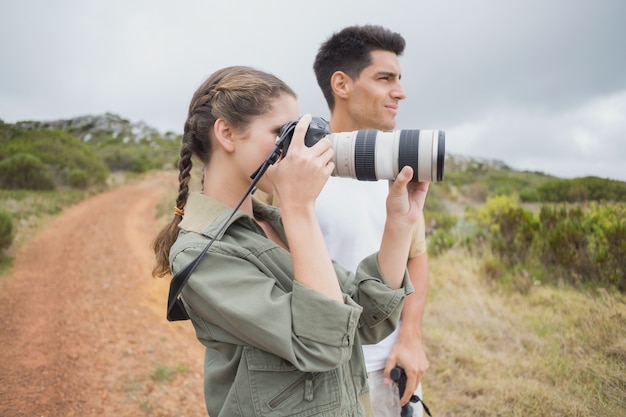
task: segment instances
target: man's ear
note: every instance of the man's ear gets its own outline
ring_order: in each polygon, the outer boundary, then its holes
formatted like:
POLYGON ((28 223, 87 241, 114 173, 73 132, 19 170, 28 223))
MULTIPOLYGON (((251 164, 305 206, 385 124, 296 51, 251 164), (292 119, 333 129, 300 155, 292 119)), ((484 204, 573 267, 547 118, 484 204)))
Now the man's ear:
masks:
POLYGON ((352 78, 342 71, 337 71, 332 74, 330 82, 331 88, 335 96, 343 99, 347 98, 352 90, 352 78))
POLYGON ((218 118, 215 122, 213 128, 214 136, 218 145, 222 148, 227 152, 234 152, 234 132, 232 128, 228 122, 221 118, 218 118))

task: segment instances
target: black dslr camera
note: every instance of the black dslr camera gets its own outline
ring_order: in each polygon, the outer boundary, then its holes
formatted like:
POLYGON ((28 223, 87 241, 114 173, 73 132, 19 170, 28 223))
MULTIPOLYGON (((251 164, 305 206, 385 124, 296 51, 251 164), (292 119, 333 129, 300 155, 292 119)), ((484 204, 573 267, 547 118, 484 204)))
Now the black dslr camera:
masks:
MULTIPOLYGON (((313 117, 310 123, 307 131, 305 135, 305 142, 306 146, 310 147, 326 136, 330 134, 330 127, 327 121, 319 117, 313 117)), ((299 120, 295 121, 291 121, 281 127, 279 135, 279 140, 277 145, 282 151, 283 158, 286 154, 292 139, 295 127, 299 120)))

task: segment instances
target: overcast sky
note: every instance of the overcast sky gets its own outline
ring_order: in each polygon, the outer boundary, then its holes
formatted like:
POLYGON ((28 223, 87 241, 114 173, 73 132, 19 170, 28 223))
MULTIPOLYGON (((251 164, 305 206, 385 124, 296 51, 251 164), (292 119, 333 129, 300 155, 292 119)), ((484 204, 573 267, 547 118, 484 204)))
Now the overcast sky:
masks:
POLYGON ((626 181, 626 1, 620 0, 317 0, 313 1, 275 0, 1 0, 0 9, 0 119, 9 124, 24 120, 53 120, 110 112, 134 122, 142 121, 160 130, 181 133, 191 94, 214 71, 227 65, 250 65, 271 72, 288 82, 298 94, 301 112, 326 117, 329 113, 314 77, 311 65, 318 46, 331 34, 350 24, 381 24, 404 35, 408 46, 400 60, 407 97, 400 105, 397 129, 445 129, 447 152, 501 160, 514 168, 539 171, 566 178, 594 175, 626 181))

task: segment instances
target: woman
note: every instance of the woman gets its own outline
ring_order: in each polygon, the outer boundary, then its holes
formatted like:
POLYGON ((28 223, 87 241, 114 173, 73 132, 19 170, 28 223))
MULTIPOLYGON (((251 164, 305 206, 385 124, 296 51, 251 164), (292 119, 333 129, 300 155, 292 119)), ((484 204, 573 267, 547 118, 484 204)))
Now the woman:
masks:
POLYGON ((212 238, 216 240, 194 270, 180 296, 201 343, 206 347, 204 376, 206 408, 210 416, 371 416, 361 343, 375 343, 390 333, 397 323, 405 295, 412 291, 405 269, 412 227, 423 205, 425 193, 414 183, 409 183, 411 168, 404 168, 392 186, 387 201, 388 217, 380 251, 363 260, 356 275, 331 262, 315 214, 314 201, 333 170, 333 149, 326 138, 308 148, 303 141, 311 116, 303 116, 297 123, 288 152, 262 176, 256 187, 268 194, 277 194, 281 202, 280 211, 248 195, 234 217, 229 217, 252 183, 251 177, 274 148, 281 126, 300 117, 295 94, 285 83, 270 74, 247 67, 228 67, 214 73, 201 85, 191 100, 180 151, 180 185, 173 221, 158 235, 154 246, 157 259, 156 277, 178 272, 194 260, 212 238), (188 193, 193 154, 203 165, 203 191, 188 193))

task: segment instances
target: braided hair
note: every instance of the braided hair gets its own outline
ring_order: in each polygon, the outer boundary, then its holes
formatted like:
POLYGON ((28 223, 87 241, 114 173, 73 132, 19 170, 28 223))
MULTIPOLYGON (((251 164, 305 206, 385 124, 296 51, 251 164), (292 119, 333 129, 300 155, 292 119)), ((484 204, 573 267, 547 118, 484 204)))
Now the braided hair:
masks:
POLYGON ((178 235, 178 226, 184 214, 184 208, 188 198, 192 167, 192 157, 195 156, 205 167, 209 162, 212 150, 211 143, 213 135, 213 127, 216 120, 221 118, 233 126, 245 130, 256 117, 264 114, 271 110, 273 100, 283 94, 288 94, 296 98, 294 91, 280 79, 271 74, 247 66, 231 66, 216 71, 195 91, 190 103, 187 118, 185 122, 178 164, 179 174, 179 189, 173 218, 169 224, 164 227, 153 242, 153 247, 156 257, 156 264, 151 274, 156 277, 161 277, 170 273, 169 252, 178 235))

